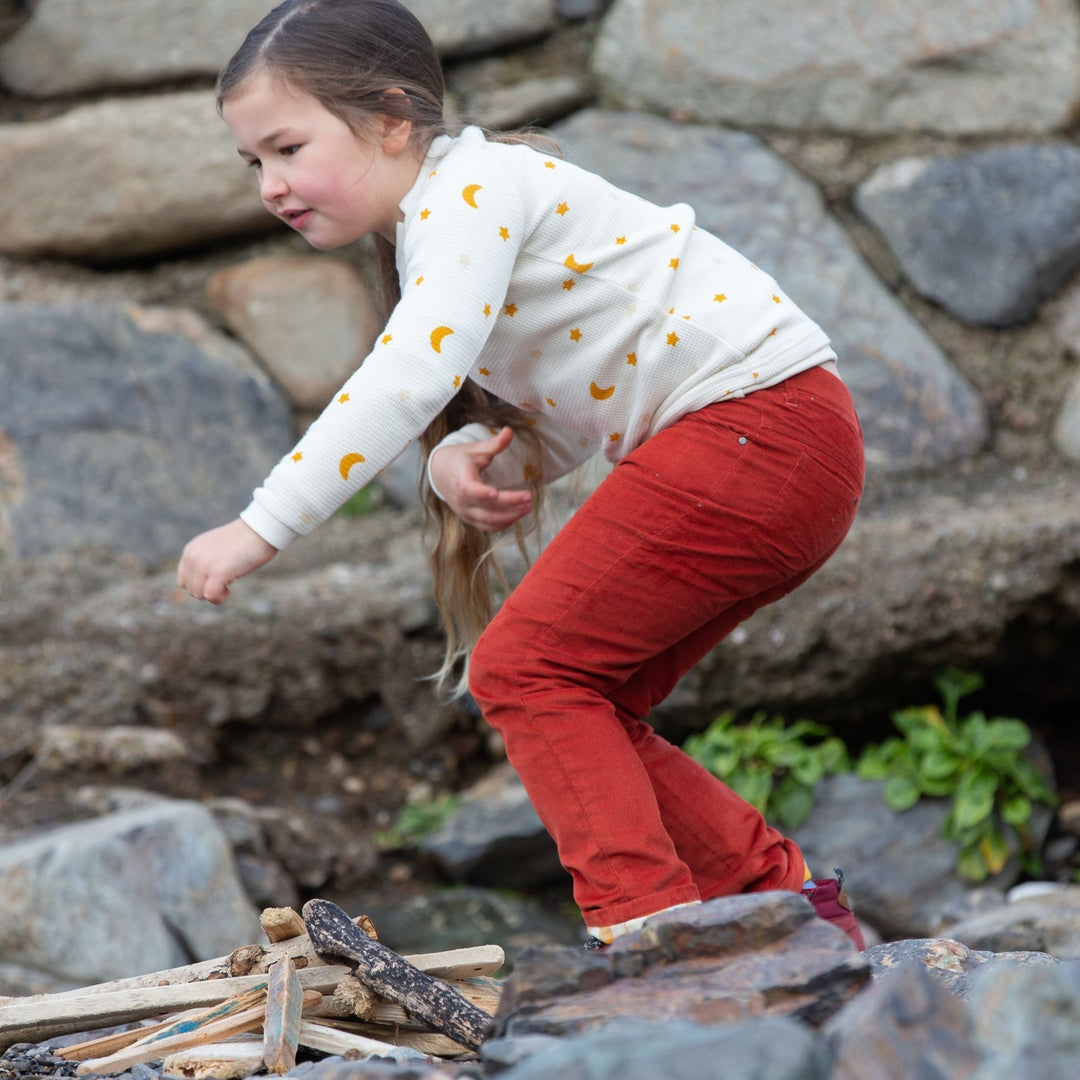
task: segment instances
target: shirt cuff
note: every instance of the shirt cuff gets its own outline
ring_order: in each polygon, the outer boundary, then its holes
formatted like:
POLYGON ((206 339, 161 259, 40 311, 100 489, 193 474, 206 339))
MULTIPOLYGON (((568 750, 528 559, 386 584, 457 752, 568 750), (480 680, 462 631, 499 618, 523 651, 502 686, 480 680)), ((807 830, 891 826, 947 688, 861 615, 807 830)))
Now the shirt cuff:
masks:
POLYGON ((238 517, 263 539, 279 551, 287 547, 300 535, 287 527, 257 503, 253 501, 238 517))

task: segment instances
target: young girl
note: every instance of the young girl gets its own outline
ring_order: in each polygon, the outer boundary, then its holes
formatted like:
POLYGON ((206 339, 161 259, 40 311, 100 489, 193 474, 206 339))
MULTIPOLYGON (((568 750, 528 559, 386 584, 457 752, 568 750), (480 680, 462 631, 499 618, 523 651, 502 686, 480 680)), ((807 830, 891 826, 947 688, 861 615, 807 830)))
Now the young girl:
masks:
POLYGON ((721 782, 655 733, 644 720, 681 677, 756 609, 787 594, 823 564, 842 541, 855 515, 864 475, 861 430, 827 338, 766 273, 696 225, 690 206, 654 206, 535 146, 491 140, 471 126, 452 138, 443 127, 443 78, 435 48, 419 23, 397 0, 285 0, 252 31, 218 79, 219 108, 257 179, 265 207, 322 250, 375 235, 393 310, 370 355, 234 521, 190 540, 179 563, 178 582, 195 597, 222 603, 230 584, 318 525, 418 437, 428 454, 427 500, 441 529, 432 559, 449 641, 443 679, 468 655, 468 688, 495 729, 573 879, 575 899, 596 944, 607 943, 663 910, 745 890, 803 890, 820 914, 863 943, 836 879, 812 881, 799 850, 721 782), (491 607, 482 560, 491 534, 514 526, 534 510, 542 487, 600 450, 615 468, 542 553, 487 626, 491 607))

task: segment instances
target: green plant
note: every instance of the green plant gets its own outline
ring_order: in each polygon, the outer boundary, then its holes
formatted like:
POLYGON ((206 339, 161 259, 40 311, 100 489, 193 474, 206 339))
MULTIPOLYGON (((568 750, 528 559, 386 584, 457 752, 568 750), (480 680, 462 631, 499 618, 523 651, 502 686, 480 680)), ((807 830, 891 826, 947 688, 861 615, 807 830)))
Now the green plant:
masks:
POLYGON ((813 787, 826 775, 851 770, 851 764, 845 744, 824 726, 803 720, 788 726, 780 716, 769 717, 761 710, 748 723, 736 724, 734 712, 723 713, 703 732, 687 737, 683 749, 771 820, 788 829, 796 828, 806 820, 813 806, 813 787))
POLYGON ((376 485, 368 485, 358 491, 341 506, 338 511, 343 517, 352 519, 369 515, 382 505, 383 499, 381 490, 376 485))
POLYGON ((885 781, 883 795, 890 808, 899 812, 914 806, 922 796, 948 798, 952 802, 944 823, 945 836, 959 844, 958 871, 966 878, 977 882, 1002 869, 1009 855, 1003 826, 1013 827, 1027 852, 1033 847, 1028 827, 1035 799, 1054 805, 1056 797, 1024 752, 1032 739, 1028 726, 1020 720, 998 717, 989 720, 982 711, 973 711, 961 719, 958 714, 959 701, 984 685, 980 675, 949 669, 934 679, 945 708, 929 705, 898 710, 891 718, 902 735, 863 750, 855 768, 860 778, 885 781))
POLYGON ((389 848, 415 846, 421 839, 437 830, 460 804, 460 797, 450 792, 433 798, 414 803, 406 803, 400 809, 392 826, 375 834, 374 839, 378 845, 389 848))

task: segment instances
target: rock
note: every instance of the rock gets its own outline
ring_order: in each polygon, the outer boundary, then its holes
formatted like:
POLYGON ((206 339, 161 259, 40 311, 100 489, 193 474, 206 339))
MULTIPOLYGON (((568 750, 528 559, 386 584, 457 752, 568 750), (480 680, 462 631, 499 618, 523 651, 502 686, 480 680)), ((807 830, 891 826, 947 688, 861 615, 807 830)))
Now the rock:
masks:
MULTIPOLYGON (((944 799, 923 799, 900 815, 887 808, 882 795, 883 783, 862 780, 850 773, 827 777, 815 787, 815 806, 805 824, 791 833, 815 875, 839 865, 845 872, 847 889, 858 915, 889 937, 924 937, 935 931, 940 909, 968 892, 972 885, 960 877, 955 866, 959 847, 944 837, 941 829, 950 804, 944 799)), ((1002 889, 1013 883, 1020 872, 1015 856, 1002 872, 989 880, 989 885, 1002 889)), ((1039 844, 1049 825, 1048 810, 1031 823, 1039 844)), ((1015 836, 1011 838, 1013 854, 1019 849, 1015 836)))
POLYGON ((920 966, 909 965, 869 988, 826 1025, 825 1032, 835 1057, 831 1080, 868 1080, 879 1077, 946 1077, 957 1080, 972 1076, 982 1057, 973 1037, 971 1020, 964 1005, 920 966))
POLYGON ((116 774, 190 759, 190 751, 183 739, 174 732, 136 725, 119 725, 108 728, 89 728, 70 725, 58 725, 44 728, 38 738, 35 759, 37 766, 46 771, 63 771, 73 769, 92 770, 100 767, 116 774))
POLYGON ((592 95, 591 85, 583 78, 571 75, 561 75, 520 80, 514 84, 472 94, 469 99, 470 113, 487 128, 510 129, 548 123, 563 117, 584 105, 592 95))
POLYGON ((728 897, 654 916, 641 931, 623 937, 591 958, 577 950, 567 959, 558 948, 523 950, 507 983, 494 1022, 494 1037, 536 1034, 575 1036, 592 1031, 614 1017, 692 1021, 705 1024, 726 1024, 756 1016, 788 1016, 819 1025, 840 1009, 869 978, 869 965, 843 932, 817 918, 807 900, 794 893, 774 892, 728 897))
POLYGON ((878 169, 856 191, 855 206, 879 229, 915 289, 964 322, 975 325, 1006 326, 1031 319, 1040 304, 1066 283, 1080 266, 1080 149, 1067 145, 1027 144, 992 148, 948 158, 902 158, 878 169))
POLYGON ((354 266, 339 258, 316 256, 266 256, 228 267, 216 273, 207 284, 208 299, 228 327, 254 352, 263 367, 286 394, 294 408, 320 411, 368 354, 382 325, 363 277, 354 266))
POLYGON ((1080 462, 1080 377, 1076 377, 1072 381, 1053 426, 1053 436, 1054 444, 1064 457, 1072 462, 1080 462))
POLYGON ((195 313, 119 306, 44 306, 0 304, 0 435, 5 452, 0 462, 9 484, 0 486, 0 546, 9 558, 26 559, 59 550, 100 543, 150 562, 175 557, 191 535, 236 516, 267 469, 293 442, 289 412, 269 382, 235 345, 215 332, 195 313))
POLYGON ((339 898, 335 901, 347 911, 367 914, 377 927, 380 941, 398 952, 409 953, 435 952, 487 943, 500 945, 506 954, 508 968, 512 968, 518 953, 524 948, 545 945, 573 946, 581 944, 585 937, 580 920, 572 920, 546 908, 530 898, 473 886, 428 889, 423 895, 409 898, 372 899, 366 892, 356 896, 339 898))
POLYGON ((1002 952, 1030 951, 1046 953, 1062 960, 1080 960, 1080 885, 1059 889, 1047 894, 1014 901, 992 911, 973 916, 944 929, 944 934, 974 949, 1002 952))
POLYGON ((18 963, 0 962, 0 1008, 4 1005, 4 998, 26 996, 36 994, 50 994, 78 988, 80 984, 77 980, 59 978, 51 974, 32 970, 18 963))
POLYGON ((1068 0, 998 0, 944 7, 932 0, 914 0, 899 7, 882 0, 830 0, 812 5, 786 0, 771 5, 765 19, 756 0, 726 2, 721 18, 705 18, 695 0, 616 0, 603 22, 593 61, 607 96, 630 106, 682 112, 696 120, 885 136, 919 129, 957 135, 1021 131, 1048 132, 1067 126, 1080 89, 1080 14, 1068 0))
POLYGON ((554 28, 556 21, 556 0, 501 0, 497 4, 484 0, 463 0, 451 7, 440 0, 407 0, 406 5, 421 21, 442 55, 452 57, 490 51, 534 38, 554 28))
POLYGON ((79 106, 51 119, 0 125, 0 158, 5 164, 4 182, 0 187, 0 252, 31 258, 45 256, 110 262, 196 246, 226 238, 284 229, 260 205, 251 175, 237 155, 233 137, 217 115, 211 91, 197 90, 132 99, 120 99, 79 106))
POLYGON ((542 1051, 526 1061, 498 1074, 504 1080, 548 1080, 552 1077, 570 1080, 693 1080, 716 1075, 721 1061, 724 1080, 823 1080, 831 1075, 829 1056, 821 1041, 804 1025, 783 1017, 713 1026, 697 1024, 678 1019, 663 1021, 621 1019, 555 1048, 542 1051))
POLYGON ((257 912, 244 895, 235 873, 229 847, 209 811, 197 804, 183 801, 163 803, 55 829, 0 847, 0 960, 13 961, 65 978, 91 983, 170 967, 228 954, 239 944, 261 940, 257 912))
POLYGON ((870 472, 901 473, 936 467, 979 450, 988 432, 983 403, 922 329, 881 284, 858 255, 848 235, 826 211, 818 190, 754 137, 737 131, 681 125, 642 115, 586 110, 555 129, 571 160, 660 205, 685 201, 695 208, 699 225, 715 233, 772 274, 801 307, 827 330, 840 357, 840 371, 855 397, 867 442, 867 461, 870 472))
POLYGON ((0 51, 0 81, 12 92, 29 97, 48 97, 107 88, 158 83, 180 78, 213 78, 248 31, 273 6, 265 0, 115 0, 35 0, 29 17, 0 51))
MULTIPOLYGON (((980 669, 991 656, 1003 658, 1003 629, 1034 617, 1047 634, 1067 633, 1080 615, 1070 567, 1080 555, 1080 507, 1075 498, 1075 480, 1065 477, 1049 482, 1030 477, 993 485, 995 490, 948 493, 919 485, 919 494, 910 501, 896 496, 880 509, 865 507, 841 548, 820 571, 788 597, 757 612, 684 679, 659 715, 679 723, 682 715, 711 718, 726 708, 753 710, 767 702, 793 720, 806 703, 857 702, 862 716, 886 717, 896 698, 876 695, 883 673, 907 686, 925 685, 947 665, 980 669)), ((859 860, 842 843, 819 849, 813 865, 841 865, 855 875, 859 860)), ((924 901, 938 895, 939 879, 931 878, 924 901)), ((841 813, 836 824, 845 832, 851 823, 841 813)), ((912 925, 907 932, 926 933, 912 925)))
POLYGON ((1023 1075, 1048 1080, 1068 1080, 1080 1074, 1080 1041, 1076 1038, 1080 1025, 1080 962, 1072 962, 1037 969, 1003 966, 992 969, 979 979, 971 1004, 975 1040, 987 1058, 977 1074, 977 1080, 1000 1080, 1023 1075))
POLYGON ((540 820, 512 766, 504 763, 490 771, 484 779, 465 792, 457 809, 437 830, 422 839, 419 846, 422 853, 433 860, 451 880, 525 890, 566 881, 568 876, 560 863, 556 846, 540 820))
POLYGON ((999 967, 1051 967, 1059 963, 1053 957, 1036 952, 999 953, 972 950, 959 942, 946 938, 902 940, 868 948, 864 955, 871 965, 874 982, 890 980, 913 966, 927 972, 935 982, 955 997, 966 999, 973 994, 977 977, 983 970, 999 967))

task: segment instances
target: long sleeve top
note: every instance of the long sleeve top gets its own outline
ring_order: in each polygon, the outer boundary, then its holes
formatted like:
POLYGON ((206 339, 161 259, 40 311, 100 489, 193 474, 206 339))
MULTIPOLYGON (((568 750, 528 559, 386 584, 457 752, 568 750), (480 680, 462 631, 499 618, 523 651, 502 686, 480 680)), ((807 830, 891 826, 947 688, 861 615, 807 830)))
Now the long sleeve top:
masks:
MULTIPOLYGON (((457 136, 436 138, 414 184, 399 206, 405 218, 397 227, 396 260, 402 295, 371 352, 292 451, 273 469, 240 517, 278 549, 312 530, 396 457, 452 399, 466 378, 531 414, 540 438, 542 483, 564 475, 599 450, 614 462, 683 415, 727 397, 744 395, 836 357, 824 332, 787 297, 773 279, 721 240, 697 226, 689 205, 659 207, 612 185, 591 172, 523 145, 490 142, 474 127, 457 136)), ((525 465, 510 446, 484 474, 497 487, 523 486, 525 465)), ((449 436, 446 442, 485 438, 488 429, 473 425, 449 436)))

